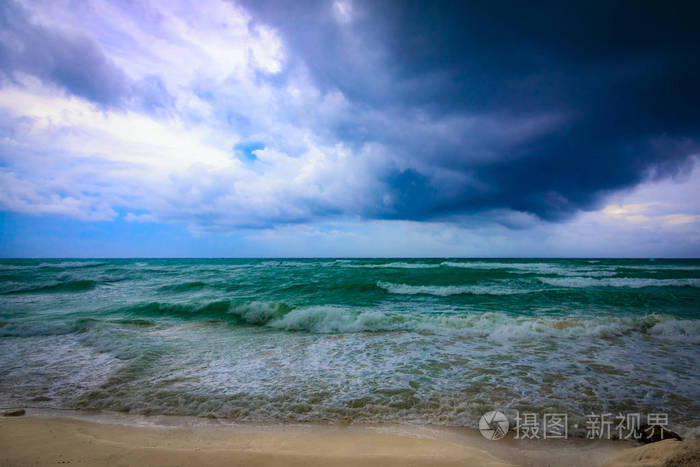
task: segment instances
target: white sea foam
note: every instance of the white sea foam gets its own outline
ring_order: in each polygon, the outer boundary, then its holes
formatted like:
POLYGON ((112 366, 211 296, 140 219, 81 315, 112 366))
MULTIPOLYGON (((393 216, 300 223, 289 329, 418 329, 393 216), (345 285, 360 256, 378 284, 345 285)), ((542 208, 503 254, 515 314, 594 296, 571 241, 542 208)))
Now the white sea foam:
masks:
POLYGON ((543 274, 550 274, 566 276, 580 276, 601 277, 614 276, 617 274, 614 270, 602 269, 599 267, 591 267, 565 266, 549 263, 513 263, 491 262, 463 262, 445 261, 440 264, 446 267, 492 270, 498 270, 502 269, 517 274, 530 274, 534 273, 543 274))
POLYGON ((667 320, 661 320, 648 329, 648 334, 658 337, 668 339, 675 342, 685 342, 695 344, 700 344, 700 321, 696 320, 665 319, 667 320))
POLYGON ((415 295, 422 294, 427 295, 446 296, 466 294, 479 295, 508 295, 532 292, 533 290, 518 289, 506 286, 494 284, 490 285, 456 285, 438 286, 418 285, 398 284, 382 281, 378 281, 376 285, 390 293, 408 295, 415 295))
POLYGON ((269 322, 268 326, 280 329, 300 331, 309 331, 319 333, 336 333, 370 331, 383 331, 399 329, 404 327, 406 321, 395 315, 391 315, 375 310, 360 311, 360 312, 337 306, 313 306, 293 310, 282 317, 269 322))
POLYGON ((695 278, 677 279, 626 278, 611 278, 599 279, 584 277, 550 278, 542 277, 538 277, 539 282, 558 287, 578 288, 601 287, 635 288, 652 287, 700 287, 700 279, 695 278))
POLYGON ((640 265, 636 264, 634 265, 618 264, 613 266, 614 268, 619 269, 631 269, 655 272, 656 271, 700 271, 700 265, 689 265, 687 266, 675 264, 656 264, 640 265))
POLYGON ((472 269, 514 269, 523 268, 530 269, 533 267, 539 267, 539 263, 505 263, 491 262, 475 261, 465 262, 445 261, 440 264, 447 267, 467 268, 472 269))
POLYGON ((576 270, 568 274, 562 274, 572 277, 609 277, 616 276, 618 272, 612 271, 597 270, 591 271, 580 270, 576 270))

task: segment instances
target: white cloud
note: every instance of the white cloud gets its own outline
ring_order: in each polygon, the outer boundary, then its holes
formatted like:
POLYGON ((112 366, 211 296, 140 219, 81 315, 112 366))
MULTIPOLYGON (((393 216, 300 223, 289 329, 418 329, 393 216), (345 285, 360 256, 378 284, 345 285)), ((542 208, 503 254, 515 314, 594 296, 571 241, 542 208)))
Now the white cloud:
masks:
POLYGON ((0 87, 0 119, 14 130, 0 143, 9 149, 3 157, 6 186, 1 200, 3 209, 38 214, 63 214, 83 219, 102 220, 116 216, 113 207, 147 214, 128 214, 128 220, 177 220, 197 228, 216 229, 278 221, 283 222, 303 220, 314 215, 314 210, 337 211, 348 209, 356 198, 351 189, 361 190, 372 182, 363 159, 370 149, 351 155, 348 148, 313 130, 319 121, 330 122, 349 105, 337 89, 322 93, 311 84, 302 65, 290 70, 285 87, 277 88, 257 75, 280 73, 285 62, 282 43, 274 30, 260 24, 253 24, 247 13, 228 1, 212 1, 193 7, 187 3, 168 3, 168 9, 151 2, 139 3, 137 12, 121 10, 127 6, 99 0, 88 5, 62 2, 29 2, 25 4, 35 22, 91 36, 133 80, 159 75, 174 98, 174 107, 166 114, 153 115, 140 110, 107 110, 27 76, 15 76, 19 84, 0 87), (244 141, 262 141, 266 148, 256 152, 257 161, 243 163, 237 158, 233 146, 244 141))
POLYGON ((333 11, 335 19, 340 23, 348 23, 352 21, 353 17, 353 5, 348 1, 336 0, 333 4, 333 11))

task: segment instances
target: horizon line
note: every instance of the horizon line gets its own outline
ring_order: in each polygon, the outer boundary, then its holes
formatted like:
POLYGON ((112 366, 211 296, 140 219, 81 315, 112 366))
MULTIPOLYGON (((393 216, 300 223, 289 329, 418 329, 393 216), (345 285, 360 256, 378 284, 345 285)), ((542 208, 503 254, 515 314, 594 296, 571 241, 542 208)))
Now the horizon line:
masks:
POLYGON ((0 261, 5 260, 70 260, 74 259, 91 260, 219 260, 287 260, 291 259, 304 260, 330 259, 365 260, 398 259, 411 260, 427 260, 450 259, 475 260, 505 259, 512 260, 520 259, 537 260, 645 260, 649 261, 664 260, 700 260, 700 257, 666 257, 626 256, 613 257, 593 256, 418 256, 414 257, 410 256, 230 256, 204 256, 200 257, 194 256, 167 256, 157 257, 135 256, 115 256, 111 257, 89 256, 38 256, 16 257, 0 257, 0 261))

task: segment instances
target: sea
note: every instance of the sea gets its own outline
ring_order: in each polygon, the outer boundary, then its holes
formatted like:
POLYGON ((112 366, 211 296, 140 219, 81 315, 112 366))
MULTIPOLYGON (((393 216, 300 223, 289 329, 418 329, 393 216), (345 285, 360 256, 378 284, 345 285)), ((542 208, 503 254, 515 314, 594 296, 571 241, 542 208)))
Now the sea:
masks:
POLYGON ((521 413, 566 413, 572 430, 592 414, 665 413, 671 429, 697 437, 700 414, 700 260, 524 259, 110 259, 0 260, 0 406, 105 411, 144 415, 176 415, 215 418, 244 423, 394 423, 476 427, 483 412, 499 409, 510 416, 521 413))

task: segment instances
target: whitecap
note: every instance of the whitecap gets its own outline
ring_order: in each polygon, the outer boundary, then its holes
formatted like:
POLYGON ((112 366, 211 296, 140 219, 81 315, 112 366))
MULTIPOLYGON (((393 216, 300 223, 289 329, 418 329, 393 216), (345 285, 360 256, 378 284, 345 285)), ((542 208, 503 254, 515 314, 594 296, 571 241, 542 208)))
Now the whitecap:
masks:
POLYGON ((415 269, 437 268, 441 265, 437 263, 418 263, 396 262, 392 262, 390 263, 374 263, 356 264, 348 263, 342 264, 343 267, 356 268, 392 268, 415 269))
POLYGON ((557 287, 578 288, 601 287, 635 288, 652 287, 700 287, 700 279, 691 278, 683 279, 661 279, 639 278, 612 278, 598 279, 587 277, 575 277, 557 278, 537 277, 539 281, 545 284, 557 287))
POLYGON ((421 294, 428 295, 445 296, 466 294, 477 295, 508 295, 532 292, 534 290, 520 289, 495 284, 491 285, 454 285, 440 286, 418 285, 398 284, 382 281, 378 281, 376 285, 390 293, 408 295, 416 295, 421 294))

